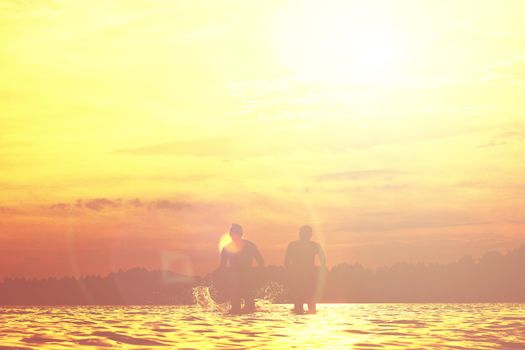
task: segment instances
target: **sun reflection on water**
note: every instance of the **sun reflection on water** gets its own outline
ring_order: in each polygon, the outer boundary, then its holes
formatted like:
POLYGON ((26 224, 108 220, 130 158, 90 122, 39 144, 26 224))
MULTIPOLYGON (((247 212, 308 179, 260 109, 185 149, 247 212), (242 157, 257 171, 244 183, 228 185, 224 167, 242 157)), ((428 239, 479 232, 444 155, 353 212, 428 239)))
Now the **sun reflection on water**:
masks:
POLYGON ((525 304, 321 304, 317 315, 292 315, 290 305, 261 304, 256 314, 232 316, 217 310, 211 311, 195 306, 102 306, 70 307, 4 307, 0 312, 2 346, 41 349, 59 349, 63 348, 88 349, 107 347, 126 349, 155 347, 204 349, 275 348, 295 348, 412 349, 428 348, 453 349, 523 349, 525 345, 525 304))

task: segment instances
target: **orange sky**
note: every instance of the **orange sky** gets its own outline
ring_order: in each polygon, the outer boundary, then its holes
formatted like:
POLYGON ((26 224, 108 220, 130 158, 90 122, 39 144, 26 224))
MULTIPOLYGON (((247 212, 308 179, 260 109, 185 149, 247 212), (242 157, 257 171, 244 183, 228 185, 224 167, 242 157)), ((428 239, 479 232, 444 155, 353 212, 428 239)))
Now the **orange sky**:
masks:
POLYGON ((331 1, 132 1, 35 0, 30 2, 0 1, 0 183, 0 277, 104 273, 128 267, 169 268, 182 273, 204 274, 218 266, 218 240, 234 221, 244 225, 247 238, 257 243, 269 264, 281 264, 286 244, 295 237, 301 224, 313 225, 316 239, 325 245, 329 265, 351 261, 374 267, 401 261, 442 262, 496 250, 512 249, 525 242, 525 162, 525 29, 522 23, 524 1, 331 1))

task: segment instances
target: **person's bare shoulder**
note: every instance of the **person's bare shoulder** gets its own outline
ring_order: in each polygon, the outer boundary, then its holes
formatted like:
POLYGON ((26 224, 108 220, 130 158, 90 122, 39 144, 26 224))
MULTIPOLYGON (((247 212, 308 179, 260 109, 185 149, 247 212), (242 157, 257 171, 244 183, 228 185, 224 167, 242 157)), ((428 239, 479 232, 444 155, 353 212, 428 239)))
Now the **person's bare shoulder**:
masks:
POLYGON ((246 240, 244 240, 244 242, 245 246, 249 249, 257 249, 257 247, 253 242, 246 240))
POLYGON ((322 250, 322 248, 320 244, 316 242, 312 241, 311 242, 312 247, 316 250, 322 250))
POLYGON ((301 244, 301 241, 299 240, 295 240, 289 243, 289 247, 293 247, 301 244))

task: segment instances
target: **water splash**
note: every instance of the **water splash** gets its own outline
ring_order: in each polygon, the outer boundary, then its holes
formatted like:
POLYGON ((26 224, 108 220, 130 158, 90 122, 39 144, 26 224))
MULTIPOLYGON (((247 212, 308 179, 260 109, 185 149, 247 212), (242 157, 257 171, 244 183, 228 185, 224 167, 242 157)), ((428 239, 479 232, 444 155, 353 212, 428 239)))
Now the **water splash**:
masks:
POLYGON ((256 298, 262 300, 272 303, 274 303, 283 295, 284 291, 284 286, 274 281, 270 281, 272 282, 269 282, 258 290, 256 294, 256 298))
POLYGON ((194 303, 203 310, 206 311, 219 312, 223 312, 227 311, 229 307, 229 303, 218 303, 212 298, 210 290, 211 287, 207 286, 198 286, 193 288, 192 292, 194 303))
MULTIPOLYGON (((230 302, 219 303, 215 301, 212 295, 214 295, 214 286, 198 286, 193 288, 192 292, 195 305, 204 311, 217 312, 227 312, 230 307, 230 302)), ((280 284, 272 281, 257 290, 255 301, 257 311, 263 311, 279 299, 283 293, 284 287, 280 284)))

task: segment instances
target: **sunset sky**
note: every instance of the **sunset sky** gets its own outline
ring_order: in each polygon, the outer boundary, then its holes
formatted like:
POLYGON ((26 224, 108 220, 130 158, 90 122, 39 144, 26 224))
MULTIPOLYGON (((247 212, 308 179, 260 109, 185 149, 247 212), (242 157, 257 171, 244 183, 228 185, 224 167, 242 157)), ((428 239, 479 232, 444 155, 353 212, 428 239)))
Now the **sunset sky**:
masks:
POLYGON ((288 242, 297 238, 299 226, 309 223, 314 229, 314 238, 325 246, 329 266, 347 261, 373 268, 398 262, 450 262, 469 254, 476 258, 491 250, 506 251, 525 244, 525 1, 406 0, 392 1, 258 1, 0 0, 0 279, 7 276, 35 277, 98 274, 134 267, 165 268, 181 273, 203 275, 219 266, 219 239, 235 221, 244 227, 246 237, 258 245, 268 264, 281 264, 288 242))

